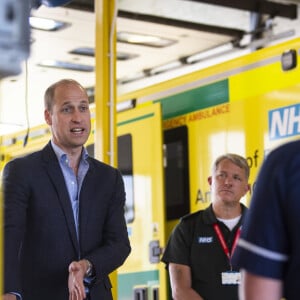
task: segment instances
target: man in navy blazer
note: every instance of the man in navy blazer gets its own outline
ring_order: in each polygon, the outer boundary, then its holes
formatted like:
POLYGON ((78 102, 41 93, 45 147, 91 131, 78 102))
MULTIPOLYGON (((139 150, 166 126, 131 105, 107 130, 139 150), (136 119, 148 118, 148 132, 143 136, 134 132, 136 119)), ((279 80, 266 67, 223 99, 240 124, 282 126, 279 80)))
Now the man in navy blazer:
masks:
POLYGON ((124 216, 125 196, 123 180, 119 171, 89 156, 84 146, 90 133, 91 126, 88 96, 84 88, 76 80, 64 79, 53 84, 45 91, 45 120, 51 129, 52 135, 51 141, 41 150, 21 158, 17 158, 7 163, 3 172, 4 208, 4 300, 14 299, 31 300, 108 300, 112 299, 111 284, 108 275, 124 263, 131 250, 124 216))

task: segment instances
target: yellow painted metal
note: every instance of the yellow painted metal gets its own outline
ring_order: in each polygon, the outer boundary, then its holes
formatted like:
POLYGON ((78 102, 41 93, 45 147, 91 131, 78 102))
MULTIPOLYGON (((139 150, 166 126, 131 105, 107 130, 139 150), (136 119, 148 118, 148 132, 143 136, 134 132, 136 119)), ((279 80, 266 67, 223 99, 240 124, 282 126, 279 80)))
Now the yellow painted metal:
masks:
MULTIPOLYGON (((248 99, 257 95, 261 95, 268 92, 297 84, 299 81, 299 75, 298 68, 288 71, 283 71, 280 64, 280 55, 284 52, 291 49, 300 49, 300 37, 291 41, 286 42, 264 49, 259 50, 250 55, 247 56, 247 60, 240 72, 235 75, 230 77, 230 99, 233 101, 244 99, 248 99), (270 64, 266 66, 262 65, 260 66, 258 62, 264 60, 275 58, 275 57, 279 58, 276 63, 270 64), (247 70, 246 66, 250 66, 255 65, 257 67, 247 70)), ((234 66, 239 67, 244 59, 242 58, 236 60, 234 66)))
POLYGON ((116 9, 115 1, 109 0, 95 0, 96 26, 96 72, 95 95, 95 153, 97 158, 104 162, 116 165, 116 157, 115 120, 114 122, 115 115, 116 89, 115 85, 116 79, 115 72, 116 42, 116 31, 115 27, 116 9))
MULTIPOLYGON (((119 136, 130 134, 132 139, 132 145, 134 192, 134 218, 133 222, 128 224, 130 234, 130 240, 132 248, 132 252, 123 266, 119 269, 118 274, 158 271, 159 279, 157 283, 159 294, 159 299, 167 299, 166 270, 161 262, 151 263, 149 259, 150 250, 149 245, 151 241, 158 241, 161 248, 165 246, 165 214, 163 164, 161 108, 159 103, 153 105, 140 108, 118 114, 117 123, 118 124, 117 131, 119 136)), ((137 282, 140 279, 136 278, 137 282)), ((148 283, 143 282, 144 285, 148 283)))
MULTIPOLYGON (((116 32, 115 26, 116 20, 116 4, 114 0, 96 0, 95 3, 96 25, 96 43, 95 47, 96 59, 96 72, 95 95, 95 130, 94 134, 95 142, 95 157, 104 162, 116 166, 116 142, 115 123, 114 119, 115 115, 115 106, 116 90, 115 86, 116 78, 115 74, 116 32)), ((112 282, 113 288, 112 290, 114 299, 117 299, 117 272, 115 271, 109 276, 112 282)))
MULTIPOLYGON (((0 273, 0 295, 4 294, 3 293, 3 270, 4 272, 3 268, 4 264, 3 263, 3 225, 3 206, 2 187, 2 181, 1 179, 0 186, 0 229, 1 227, 0 234, 0 273)), ((1 146, 0 149, 0 155, 2 156, 1 146)), ((1 173, 0 174, 0 180, 1 178, 1 173)), ((1 172, 1 168, 0 171, 1 172)))

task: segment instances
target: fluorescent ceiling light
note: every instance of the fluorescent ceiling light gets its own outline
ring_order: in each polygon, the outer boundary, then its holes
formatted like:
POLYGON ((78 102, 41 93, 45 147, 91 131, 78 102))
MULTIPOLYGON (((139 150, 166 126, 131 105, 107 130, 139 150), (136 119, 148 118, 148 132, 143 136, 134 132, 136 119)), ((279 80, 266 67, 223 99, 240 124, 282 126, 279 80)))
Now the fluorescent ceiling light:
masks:
MULTIPOLYGON (((92 47, 79 47, 74 49, 69 52, 71 54, 87 56, 94 57, 95 55, 95 49, 92 47)), ((124 52, 117 52, 117 60, 121 60, 123 61, 137 57, 139 56, 136 54, 124 52)))
POLYGON ((144 72, 140 72, 121 78, 118 80, 118 84, 123 84, 135 81, 146 77, 160 74, 174 69, 179 67, 182 66, 182 62, 178 60, 179 61, 174 61, 167 64, 163 65, 150 69, 144 70, 144 72))
POLYGON ((181 61, 174 61, 167 64, 156 67, 149 70, 149 75, 155 75, 169 71, 179 67, 183 65, 182 64, 181 61))
POLYGON ((131 53, 121 52, 117 52, 117 60, 124 61, 134 58, 138 57, 139 55, 131 53))
POLYGON ((76 48, 70 51, 69 53, 72 54, 87 56, 91 56, 91 57, 95 56, 95 49, 91 47, 78 47, 80 48, 76 48))
POLYGON ((185 58, 185 60, 184 58, 185 63, 191 64, 206 59, 211 58, 218 55, 224 54, 228 52, 233 50, 234 47, 232 43, 228 43, 220 46, 215 47, 198 53, 185 58))
POLYGON ((54 31, 59 30, 63 28, 68 25, 69 25, 68 23, 51 19, 36 17, 31 17, 30 16, 29 21, 31 28, 41 30, 50 31, 54 31))
POLYGON ((123 42, 133 44, 143 45, 155 47, 164 47, 169 46, 177 42, 174 40, 164 38, 156 36, 151 35, 147 35, 135 33, 127 32, 118 32, 117 35, 117 41, 119 42, 123 42))
POLYGON ((128 76, 123 77, 118 80, 118 84, 123 84, 135 81, 146 77, 146 74, 143 72, 139 72, 128 76))
POLYGON ((75 63, 63 61, 53 60, 45 60, 41 62, 37 65, 44 67, 48 67, 64 69, 69 70, 81 71, 90 72, 94 71, 94 67, 89 65, 86 65, 75 63))

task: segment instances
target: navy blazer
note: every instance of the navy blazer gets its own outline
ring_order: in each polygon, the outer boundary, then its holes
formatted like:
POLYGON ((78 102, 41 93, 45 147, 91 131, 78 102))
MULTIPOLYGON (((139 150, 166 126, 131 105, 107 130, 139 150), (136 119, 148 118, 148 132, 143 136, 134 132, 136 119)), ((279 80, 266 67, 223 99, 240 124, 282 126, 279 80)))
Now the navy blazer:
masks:
POLYGON ((79 242, 76 235, 75 223, 68 193, 60 166, 50 142, 43 149, 22 158, 17 158, 7 163, 3 172, 4 206, 5 204, 4 217, 5 234, 4 243, 4 292, 17 292, 21 294, 24 300, 68 300, 68 266, 72 261, 87 258, 93 263, 96 275, 96 282, 91 291, 91 299, 111 300, 111 285, 107 275, 123 264, 130 252, 130 247, 124 215, 125 197, 124 185, 120 172, 116 169, 92 158, 88 157, 89 169, 83 182, 80 194, 79 225, 79 242))

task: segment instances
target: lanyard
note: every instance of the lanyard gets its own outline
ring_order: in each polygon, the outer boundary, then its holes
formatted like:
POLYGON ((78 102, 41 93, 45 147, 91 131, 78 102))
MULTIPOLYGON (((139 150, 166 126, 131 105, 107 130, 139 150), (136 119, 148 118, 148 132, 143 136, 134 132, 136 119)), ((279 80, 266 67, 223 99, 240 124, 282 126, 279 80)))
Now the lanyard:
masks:
POLYGON ((228 258, 231 270, 232 270, 231 258, 237 245, 237 242, 239 238, 241 231, 241 227, 238 228, 236 232, 233 244, 231 254, 228 247, 224 239, 224 237, 222 233, 218 224, 216 222, 213 226, 218 238, 223 250, 225 254, 228 258))

